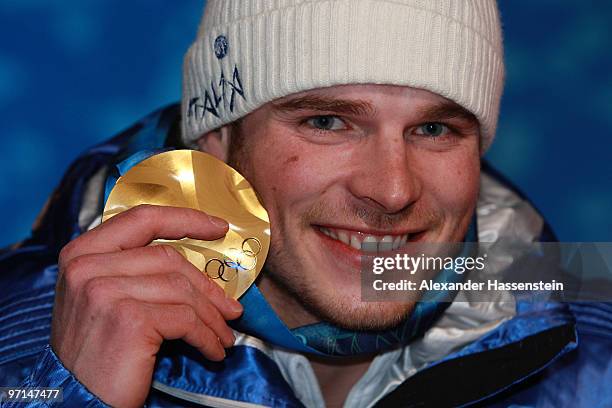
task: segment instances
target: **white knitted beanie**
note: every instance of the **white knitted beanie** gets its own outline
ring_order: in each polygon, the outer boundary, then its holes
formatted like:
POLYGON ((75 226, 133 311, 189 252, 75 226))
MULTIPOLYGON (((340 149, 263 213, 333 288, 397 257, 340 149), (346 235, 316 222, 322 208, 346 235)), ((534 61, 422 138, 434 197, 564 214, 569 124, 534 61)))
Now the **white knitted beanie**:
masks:
POLYGON ((267 102, 301 91, 344 84, 393 84, 425 89, 450 99, 472 112, 480 120, 482 152, 488 148, 495 133, 504 78, 503 50, 499 17, 496 0, 208 0, 196 39, 185 56, 183 74, 182 117, 182 137, 187 146, 196 147, 196 141, 203 134, 246 115, 267 102))

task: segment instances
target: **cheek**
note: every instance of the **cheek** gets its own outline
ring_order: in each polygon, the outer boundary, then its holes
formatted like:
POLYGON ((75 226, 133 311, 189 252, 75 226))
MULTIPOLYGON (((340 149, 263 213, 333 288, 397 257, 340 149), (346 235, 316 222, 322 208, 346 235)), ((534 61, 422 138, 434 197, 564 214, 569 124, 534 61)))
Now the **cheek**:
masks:
POLYGON ((446 153, 443 158, 439 157, 428 160, 425 182, 425 190, 429 192, 437 206, 445 213, 460 216, 473 209, 478 196, 479 186, 480 162, 478 154, 466 149, 458 151, 446 153))
POLYGON ((293 214, 300 209, 306 208, 324 194, 327 188, 332 182, 333 173, 329 161, 314 148, 285 133, 275 137, 273 136, 279 132, 270 132, 266 138, 266 143, 258 143, 258 148, 253 150, 251 157, 253 165, 250 179, 269 212, 275 212, 270 216, 277 219, 284 215, 293 214))

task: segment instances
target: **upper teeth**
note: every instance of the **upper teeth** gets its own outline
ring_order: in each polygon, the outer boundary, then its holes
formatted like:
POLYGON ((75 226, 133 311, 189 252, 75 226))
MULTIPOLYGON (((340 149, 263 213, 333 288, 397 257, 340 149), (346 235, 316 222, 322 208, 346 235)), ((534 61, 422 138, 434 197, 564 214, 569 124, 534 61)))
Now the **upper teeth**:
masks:
POLYGON ((358 250, 362 250, 366 252, 388 251, 397 249, 406 244, 409 234, 376 236, 352 231, 320 227, 319 229, 326 235, 347 245, 349 245, 358 250))

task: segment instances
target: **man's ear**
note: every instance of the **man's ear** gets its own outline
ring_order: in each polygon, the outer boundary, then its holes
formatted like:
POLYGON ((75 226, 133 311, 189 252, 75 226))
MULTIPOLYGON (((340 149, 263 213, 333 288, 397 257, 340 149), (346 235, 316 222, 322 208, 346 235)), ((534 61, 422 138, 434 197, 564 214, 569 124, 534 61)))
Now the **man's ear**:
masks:
POLYGON ((206 133, 199 138, 197 142, 199 150, 210 154, 220 160, 227 162, 231 137, 231 125, 226 125, 206 133))

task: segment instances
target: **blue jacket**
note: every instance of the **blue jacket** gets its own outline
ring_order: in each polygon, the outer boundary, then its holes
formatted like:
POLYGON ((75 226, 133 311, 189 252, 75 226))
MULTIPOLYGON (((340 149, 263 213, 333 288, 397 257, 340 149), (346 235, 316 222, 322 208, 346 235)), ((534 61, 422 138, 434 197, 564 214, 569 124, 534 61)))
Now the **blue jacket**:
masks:
MULTIPOLYGON (((490 307, 475 303, 453 303, 435 325, 409 346, 378 355, 366 374, 350 392, 345 406, 410 407, 465 406, 564 407, 612 407, 612 305, 603 303, 534 303, 513 300, 509 306, 490 307)), ((63 406, 105 406, 66 370, 48 345, 59 250, 69 241, 99 222, 105 185, 118 172, 116 164, 137 151, 177 146, 178 107, 173 105, 148 116, 121 134, 87 151, 72 164, 37 220, 28 239, 2 251, 0 257, 0 386, 63 387, 63 406)), ((296 407, 323 405, 323 401, 311 368, 304 356, 275 346, 239 332, 237 342, 223 363, 211 363, 181 341, 165 342, 159 354, 152 388, 146 404, 151 407, 188 406, 244 407, 251 406, 296 407)), ((555 240, 548 226, 526 199, 484 162, 478 208, 479 237, 484 240, 502 236, 527 240, 555 240)), ((3 407, 43 406, 39 401, 28 404, 4 403, 3 407)))

